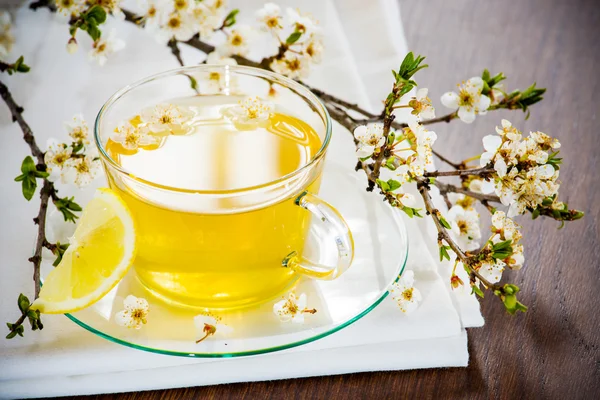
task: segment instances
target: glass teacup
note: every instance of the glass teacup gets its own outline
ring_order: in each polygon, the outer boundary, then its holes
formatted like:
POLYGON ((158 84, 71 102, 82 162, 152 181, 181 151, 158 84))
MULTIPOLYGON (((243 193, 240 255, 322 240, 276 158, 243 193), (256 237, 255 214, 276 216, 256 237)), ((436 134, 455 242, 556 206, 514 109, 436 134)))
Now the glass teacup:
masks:
POLYGON ((131 210, 136 224, 137 257, 133 266, 141 283, 155 295, 173 304, 211 309, 228 309, 247 306, 268 300, 289 289, 301 275, 319 279, 335 279, 351 265, 354 252, 352 235, 342 216, 330 205, 317 197, 327 148, 331 138, 331 121, 326 109, 310 91, 294 81, 270 72, 247 67, 202 65, 182 68, 152 76, 122 89, 109 99, 100 111, 95 124, 95 139, 112 189, 119 193, 131 210), (132 151, 120 147, 110 138, 122 120, 144 125, 144 118, 139 118, 140 111, 158 105, 190 110, 190 118, 146 147, 132 151), (239 100, 242 106, 247 97, 276 104, 256 128, 246 121, 226 119, 239 100), (303 258, 306 237, 311 229, 317 229, 317 238, 330 244, 322 247, 333 253, 319 258, 337 260, 329 266, 303 258))

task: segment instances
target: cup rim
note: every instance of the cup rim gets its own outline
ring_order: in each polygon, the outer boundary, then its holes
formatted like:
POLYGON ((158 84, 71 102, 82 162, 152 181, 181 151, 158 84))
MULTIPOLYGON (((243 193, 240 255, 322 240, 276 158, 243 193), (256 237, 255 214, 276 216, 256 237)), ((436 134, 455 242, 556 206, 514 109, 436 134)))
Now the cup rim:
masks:
POLYGON ((317 96, 307 88, 296 81, 274 72, 253 67, 234 65, 201 64, 200 65, 180 67, 148 76, 122 88, 116 92, 106 101, 97 114, 94 125, 94 140, 100 155, 104 161, 121 174, 127 175, 131 179, 143 184, 164 190, 181 193, 221 195, 245 193, 273 186, 294 178, 304 172, 309 170, 324 157, 332 135, 332 125, 330 116, 326 108, 317 96), (221 190, 203 190, 174 187, 157 183, 137 176, 120 165, 107 153, 101 141, 100 134, 100 126, 103 115, 124 95, 145 84, 152 81, 174 75, 183 75, 191 71, 214 70, 215 68, 251 76, 265 77, 295 92, 311 105, 314 110, 321 113, 324 118, 326 133, 320 148, 306 164, 288 174, 265 183, 241 188, 221 190))

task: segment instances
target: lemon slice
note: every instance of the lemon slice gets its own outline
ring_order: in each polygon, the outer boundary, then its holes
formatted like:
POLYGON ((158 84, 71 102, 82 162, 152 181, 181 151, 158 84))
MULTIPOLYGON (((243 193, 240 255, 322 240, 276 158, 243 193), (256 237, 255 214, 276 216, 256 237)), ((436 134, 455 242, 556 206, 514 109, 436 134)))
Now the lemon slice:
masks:
POLYGON ((126 205, 116 193, 109 189, 98 189, 94 197, 84 209, 75 232, 59 265, 49 273, 45 280, 38 299, 33 303, 32 308, 44 313, 56 314, 73 312, 89 306, 97 301, 107 293, 121 280, 133 263, 136 249, 134 223, 131 215, 126 205))

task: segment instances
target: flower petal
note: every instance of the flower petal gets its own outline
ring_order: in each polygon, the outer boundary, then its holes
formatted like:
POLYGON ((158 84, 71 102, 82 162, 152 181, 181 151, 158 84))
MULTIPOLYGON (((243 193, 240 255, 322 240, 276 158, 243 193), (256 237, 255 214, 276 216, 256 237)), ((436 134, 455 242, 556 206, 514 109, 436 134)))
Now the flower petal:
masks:
POLYGON ((448 108, 455 109, 457 109, 459 105, 459 96, 454 92, 447 92, 441 96, 441 101, 444 106, 448 108))
POLYGON ((475 111, 471 108, 464 107, 460 107, 458 111, 458 115, 461 120, 462 121, 468 124, 472 123, 475 119, 475 111))

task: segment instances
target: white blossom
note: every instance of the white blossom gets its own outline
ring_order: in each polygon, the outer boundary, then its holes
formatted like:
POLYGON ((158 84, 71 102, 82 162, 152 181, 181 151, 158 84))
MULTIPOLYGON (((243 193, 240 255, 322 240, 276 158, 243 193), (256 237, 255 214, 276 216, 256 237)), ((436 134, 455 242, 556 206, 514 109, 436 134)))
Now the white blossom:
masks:
POLYGON ((203 2, 196 2, 194 7, 190 13, 191 20, 194 26, 194 30, 197 31, 202 39, 209 39, 214 33, 214 31, 220 27, 222 23, 222 19, 220 16, 216 15, 214 11, 206 6, 203 2))
POLYGON ((480 158, 480 164, 482 167, 487 165, 491 161, 492 161, 498 150, 502 144, 502 137, 495 135, 486 135, 482 140, 485 151, 480 158))
POLYGON ((487 96, 482 94, 484 84, 482 79, 479 77, 474 77, 459 85, 459 93, 451 92, 445 93, 441 98, 443 105, 452 109, 458 109, 458 116, 464 123, 470 123, 474 121, 477 114, 484 115, 487 111, 490 105, 490 98, 487 96))
POLYGON ((293 79, 297 79, 305 77, 308 74, 310 66, 308 57, 289 51, 287 51, 282 58, 275 59, 271 64, 271 69, 276 72, 293 79))
POLYGON ((256 12, 256 17, 260 24, 261 22, 261 29, 265 31, 276 30, 280 30, 283 28, 282 24, 282 20, 281 9, 278 4, 272 3, 266 3, 263 7, 256 12))
POLYGON ((79 113, 74 115, 70 121, 65 121, 64 124, 68 134, 74 142, 81 142, 86 145, 90 143, 89 138, 89 128, 87 123, 84 118, 83 114, 79 113))
POLYGON ((288 294, 289 295, 273 305, 273 313, 279 318, 281 322, 291 322, 300 324, 304 323, 305 318, 304 314, 308 313, 312 314, 316 313, 316 309, 307 309, 307 296, 303 293, 298 297, 296 297, 295 292, 292 292, 288 294))
MULTIPOLYGON (((461 193, 449 192, 447 195, 448 199, 452 205, 456 205, 466 210, 469 210, 474 208, 475 199, 472 197, 461 193)), ((472 186, 472 181, 471 184, 472 186)))
POLYGON ((173 7, 175 12, 185 13, 192 10, 196 1, 194 0, 172 0, 173 7))
POLYGON ((492 284, 500 281, 506 264, 500 260, 493 260, 487 261, 482 263, 478 271, 481 276, 492 284))
POLYGON ((449 211, 446 218, 452 227, 451 234, 458 243, 460 247, 467 251, 472 251, 478 249, 480 245, 479 242, 481 235, 479 224, 479 215, 474 208, 466 209, 458 205, 454 205, 449 211))
POLYGON ((55 182, 59 178, 63 178, 63 170, 72 153, 72 147, 63 143, 59 143, 56 139, 50 138, 47 143, 47 148, 44 154, 44 162, 46 165, 46 170, 49 174, 48 178, 51 182, 55 182))
POLYGON ((149 130, 146 126, 140 125, 136 126, 128 122, 124 122, 117 127, 110 137, 111 140, 115 142, 120 143, 122 147, 128 150, 134 150, 140 147, 158 143, 159 139, 155 136, 149 134, 149 130))
POLYGON ((274 108, 273 104, 269 102, 263 102, 257 97, 249 97, 241 101, 237 105, 223 109, 222 114, 238 126, 242 127, 245 126, 252 127, 265 124, 269 119, 274 108))
POLYGON ((109 56, 114 53, 121 50, 125 47, 125 43, 123 40, 116 38, 115 34, 115 30, 111 30, 108 35, 104 35, 96 41, 94 42, 92 50, 89 53, 89 58, 96 61, 102 67, 106 62, 109 56))
POLYGON ((287 7, 286 11, 289 23, 294 29, 294 30, 308 35, 312 33, 319 32, 320 30, 318 23, 311 15, 301 13, 298 9, 288 8, 287 7))
POLYGON ((228 4, 228 0, 203 0, 204 5, 210 9, 213 13, 219 14, 223 12, 227 9, 228 4))
POLYGON ((373 123, 373 124, 358 126, 354 131, 354 137, 359 143, 357 150, 357 157, 362 158, 369 157, 377 149, 385 144, 385 138, 383 135, 383 123, 373 123))
POLYGON ((90 184, 100 171, 101 166, 98 156, 93 152, 88 151, 88 154, 75 158, 71 158, 65 163, 64 170, 64 182, 73 182, 76 186, 81 188, 90 184))
POLYGON ((224 44, 218 47, 218 50, 224 55, 235 55, 244 56, 248 53, 250 45, 254 36, 254 32, 253 28, 247 25, 236 25, 236 27, 231 30, 224 44))
POLYGON ((549 148, 555 150, 561 147, 561 145, 558 139, 552 138, 544 133, 538 131, 534 132, 529 132, 532 139, 544 148, 548 149, 549 148))
POLYGON ((188 122, 192 115, 192 111, 187 108, 165 103, 143 109, 140 115, 141 121, 146 124, 150 132, 155 135, 162 136, 173 134, 183 134, 187 132, 185 124, 188 122))
POLYGON ((392 286, 389 292, 392 298, 398 305, 401 310, 405 313, 409 313, 415 310, 418 306, 418 304, 422 299, 421 293, 414 285, 414 272, 410 270, 406 270, 401 276, 392 286))
POLYGON ((146 30, 155 31, 164 21, 167 15, 171 5, 167 0, 147 0, 143 1, 142 8, 142 13, 144 20, 144 27, 146 30))
POLYGON ((121 0, 101 0, 99 2, 102 7, 116 18, 120 20, 124 20, 125 16, 123 12, 120 7, 121 0))
POLYGON ((149 313, 149 303, 143 298, 139 298, 129 294, 124 300, 123 304, 125 309, 115 314, 114 318, 116 323, 121 326, 128 327, 126 328, 140 329, 142 325, 147 323, 147 317, 149 313))
POLYGON ((305 56, 309 58, 311 62, 316 63, 320 63, 322 58, 322 54, 324 50, 324 46, 320 37, 314 34, 311 34, 308 40, 305 40, 302 45, 303 45, 302 52, 305 56))
POLYGON ((233 332, 233 328, 221 322, 222 321, 220 317, 210 314, 199 314, 193 318, 195 327, 200 337, 196 342, 197 343, 202 341, 211 336, 217 335, 225 335, 229 334, 233 332))
POLYGON ((435 118, 435 111, 432 105, 430 98, 427 97, 428 92, 428 88, 421 88, 417 90, 415 97, 410 100, 408 104, 413 110, 411 114, 415 115, 421 120, 425 120, 435 118))
POLYGON ((192 38, 196 32, 195 31, 194 21, 189 13, 183 12, 173 12, 167 16, 161 30, 158 34, 158 37, 167 42, 169 39, 174 38, 179 41, 186 41, 192 38))
POLYGON ((431 166, 433 162, 433 152, 431 147, 437 138, 437 136, 435 132, 427 130, 423 125, 413 121, 409 123, 409 128, 404 130, 410 142, 413 154, 407 157, 406 161, 409 167, 411 174, 415 176, 422 176, 427 168, 431 166))
POLYGON ((10 53, 12 49, 15 40, 12 31, 12 20, 11 16, 9 12, 5 10, 0 10, 0 60, 5 60, 10 53))
POLYGON ((82 0, 55 0, 56 9, 59 14, 65 17, 78 16, 85 8, 85 2, 82 0))

